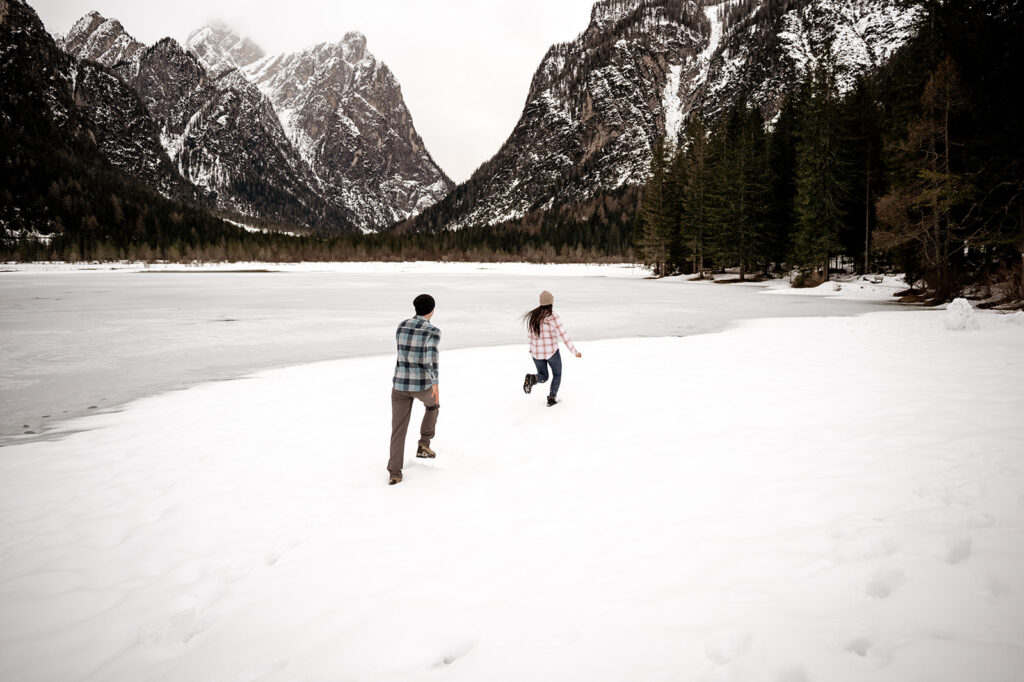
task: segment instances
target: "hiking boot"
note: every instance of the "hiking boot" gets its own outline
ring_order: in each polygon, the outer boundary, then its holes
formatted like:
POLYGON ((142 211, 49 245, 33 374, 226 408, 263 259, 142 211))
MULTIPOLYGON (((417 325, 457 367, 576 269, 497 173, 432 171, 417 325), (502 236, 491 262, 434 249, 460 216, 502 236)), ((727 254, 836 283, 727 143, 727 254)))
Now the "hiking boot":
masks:
POLYGON ((553 406, 558 402, 555 396, 548 396, 547 401, 547 406, 549 407, 553 406))
POLYGON ((431 449, 427 446, 420 444, 419 443, 416 454, 416 457, 421 458, 431 458, 431 459, 436 457, 436 452, 431 449))
POLYGON ((532 387, 537 384, 537 374, 526 374, 523 386, 524 393, 528 394, 531 393, 532 387))
POLYGON ((392 474, 389 479, 389 485, 394 485, 400 483, 402 480, 402 475, 400 474, 396 475, 392 474))

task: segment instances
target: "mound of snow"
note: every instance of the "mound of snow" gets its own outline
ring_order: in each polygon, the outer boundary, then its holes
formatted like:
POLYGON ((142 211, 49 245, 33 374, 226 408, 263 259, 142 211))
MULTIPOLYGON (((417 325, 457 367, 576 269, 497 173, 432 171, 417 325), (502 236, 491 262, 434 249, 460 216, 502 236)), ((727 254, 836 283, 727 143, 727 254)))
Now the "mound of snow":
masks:
POLYGON ((955 331, 974 330, 980 329, 980 324, 975 315, 973 309, 967 300, 963 298, 957 298, 947 306, 947 312, 945 320, 945 325, 947 329, 955 331))

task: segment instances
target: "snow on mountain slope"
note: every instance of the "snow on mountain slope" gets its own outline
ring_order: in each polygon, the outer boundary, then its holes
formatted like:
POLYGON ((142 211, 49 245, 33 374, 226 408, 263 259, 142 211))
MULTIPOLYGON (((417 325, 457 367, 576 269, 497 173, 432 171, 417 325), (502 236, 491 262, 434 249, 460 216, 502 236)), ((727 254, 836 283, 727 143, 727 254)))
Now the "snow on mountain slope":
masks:
POLYGON ((217 21, 191 31, 185 43, 196 55, 211 75, 219 75, 232 69, 240 69, 263 57, 266 52, 250 38, 237 35, 232 29, 222 22, 217 21))
POLYGON ((803 13, 792 9, 784 15, 782 30, 778 35, 782 42, 783 50, 801 75, 805 76, 813 70, 823 56, 831 55, 838 66, 837 83, 842 91, 850 89, 857 74, 882 65, 912 34, 918 11, 892 1, 871 3, 849 0, 844 2, 826 2, 810 4, 803 13))
POLYGON ((911 35, 918 10, 897 0, 764 0, 747 4, 736 0, 702 3, 689 0, 602 0, 593 6, 590 24, 575 40, 553 46, 537 69, 520 119, 502 148, 444 203, 442 220, 440 209, 419 223, 450 228, 499 223, 557 205, 570 205, 625 186, 645 183, 655 140, 665 135, 671 142, 695 110, 711 121, 742 97, 760 109, 771 120, 787 91, 808 75, 820 58, 832 55, 841 87, 849 87, 856 75, 883 63, 911 35))
POLYGON ((745 92, 752 103, 759 106, 767 119, 773 119, 784 96, 793 85, 809 77, 817 65, 823 62, 833 67, 837 85, 842 93, 851 88, 857 76, 881 65, 912 36, 919 14, 917 5, 896 0, 824 0, 783 3, 773 0, 766 0, 747 13, 734 17, 724 31, 720 46, 712 60, 706 90, 697 92, 699 110, 707 117, 714 118, 745 92))
MULTIPOLYGON (((157 130, 160 141, 181 177, 199 191, 204 200, 220 209, 268 220, 327 230, 351 229, 345 215, 321 199, 318 183, 289 142, 268 99, 233 67, 214 72, 207 71, 197 58, 168 37, 147 48, 126 33, 118 21, 106 19, 94 12, 81 19, 62 41, 66 51, 79 59, 107 62, 141 98, 157 130), (132 45, 140 48, 116 53, 130 56, 115 59, 109 45, 132 45)), ((244 40, 229 42, 222 28, 218 34, 232 55, 259 54, 258 49, 244 40)), ((121 144, 130 146, 139 144, 130 134, 109 132, 107 138, 123 137, 121 144)), ((90 101, 103 103, 103 97, 96 94, 90 101)))
POLYGON ((145 45, 128 34, 118 20, 106 18, 93 10, 78 20, 67 34, 57 39, 57 45, 67 52, 76 56, 85 57, 109 67, 113 67, 121 62, 130 61, 145 49, 145 45))
POLYGON ((320 183, 321 194, 329 203, 347 212, 354 223, 365 229, 379 229, 408 218, 441 199, 451 187, 451 182, 434 162, 413 125, 412 118, 402 99, 400 86, 387 66, 368 51, 364 34, 349 31, 339 42, 319 44, 301 51, 257 58, 254 49, 239 50, 246 40, 222 28, 195 30, 188 42, 189 49, 195 52, 211 72, 234 64, 270 99, 291 142, 320 183))
POLYGON ((73 62, 71 69, 75 104, 90 123, 96 143, 106 158, 129 177, 158 191, 165 196, 192 198, 193 188, 178 175, 162 144, 159 130, 137 93, 112 70, 90 62, 73 62))
POLYGON ((353 31, 336 43, 325 43, 299 52, 268 57, 256 43, 218 22, 191 32, 185 50, 169 37, 148 48, 131 37, 117 21, 92 12, 80 19, 59 44, 76 58, 94 60, 114 68, 140 95, 156 123, 163 146, 184 178, 199 187, 217 207, 264 219, 332 230, 359 228, 365 231, 382 229, 416 214, 446 195, 452 184, 431 158, 415 128, 393 74, 366 49, 366 37, 353 31), (213 119, 207 115, 212 111, 223 112, 213 119))

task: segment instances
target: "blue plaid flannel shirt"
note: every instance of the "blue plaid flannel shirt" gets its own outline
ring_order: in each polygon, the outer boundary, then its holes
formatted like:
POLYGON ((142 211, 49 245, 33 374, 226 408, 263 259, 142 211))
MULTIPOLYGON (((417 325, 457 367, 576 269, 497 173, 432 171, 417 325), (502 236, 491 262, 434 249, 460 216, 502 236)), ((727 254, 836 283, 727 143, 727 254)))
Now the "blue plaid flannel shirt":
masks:
POLYGON ((416 392, 426 390, 438 382, 438 369, 440 330, 423 317, 416 316, 400 323, 396 331, 397 357, 393 385, 396 390, 416 392))

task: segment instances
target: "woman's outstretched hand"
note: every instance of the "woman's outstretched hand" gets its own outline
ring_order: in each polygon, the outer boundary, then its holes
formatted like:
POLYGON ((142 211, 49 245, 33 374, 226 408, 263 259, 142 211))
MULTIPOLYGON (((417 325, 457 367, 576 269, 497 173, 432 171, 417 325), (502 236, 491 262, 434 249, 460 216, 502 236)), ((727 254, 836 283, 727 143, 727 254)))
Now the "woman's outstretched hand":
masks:
POLYGON ((577 351, 576 353, 576 357, 578 358, 582 358, 582 354, 581 353, 577 351))

